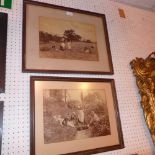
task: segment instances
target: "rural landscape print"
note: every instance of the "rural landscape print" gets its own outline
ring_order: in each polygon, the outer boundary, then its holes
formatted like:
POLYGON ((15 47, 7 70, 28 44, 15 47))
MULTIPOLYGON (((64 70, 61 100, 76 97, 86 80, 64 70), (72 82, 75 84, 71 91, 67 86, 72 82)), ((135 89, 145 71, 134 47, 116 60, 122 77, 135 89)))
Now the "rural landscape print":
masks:
POLYGON ((105 93, 105 90, 97 90, 89 89, 91 90, 73 89, 44 89, 43 92, 43 112, 44 134, 44 142, 45 144, 76 140, 96 137, 109 135, 111 134, 110 129, 109 117, 108 112, 105 93))
POLYGON ((39 52, 40 58, 64 59, 72 60, 93 61, 99 61, 98 54, 95 25, 73 21, 61 19, 45 17, 40 16, 39 19, 39 52))

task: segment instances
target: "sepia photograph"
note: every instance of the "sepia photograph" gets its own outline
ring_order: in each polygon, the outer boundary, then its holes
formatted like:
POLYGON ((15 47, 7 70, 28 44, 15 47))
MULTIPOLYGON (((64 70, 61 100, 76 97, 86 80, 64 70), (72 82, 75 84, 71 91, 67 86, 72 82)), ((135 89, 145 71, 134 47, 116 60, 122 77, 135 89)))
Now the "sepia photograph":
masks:
POLYGON ((89 61, 98 61, 98 53, 96 37, 95 25, 88 24, 75 21, 60 19, 57 18, 39 17, 39 37, 40 57, 43 58, 64 59, 82 60, 89 61))
POLYGON ((24 10, 23 15, 23 50, 22 59, 23 57, 22 70, 24 72, 42 72, 69 73, 106 74, 113 74, 113 67, 107 26, 106 19, 105 15, 103 14, 70 8, 54 5, 39 2, 24 0, 23 6, 24 10))
POLYGON ((79 154, 86 155, 91 154, 123 148, 124 146, 123 137, 121 127, 117 100, 114 79, 79 78, 63 77, 58 77, 32 76, 30 88, 31 104, 30 108, 31 112, 31 137, 30 141, 31 151, 30 155, 48 155, 71 154, 73 153, 79 155, 79 154))
POLYGON ((44 115, 43 113, 44 125, 44 143, 46 144, 59 142, 66 141, 76 140, 89 138, 101 136, 105 136, 110 135, 110 125, 105 93, 105 90, 95 90, 69 89, 45 89, 43 92, 43 107, 44 115))

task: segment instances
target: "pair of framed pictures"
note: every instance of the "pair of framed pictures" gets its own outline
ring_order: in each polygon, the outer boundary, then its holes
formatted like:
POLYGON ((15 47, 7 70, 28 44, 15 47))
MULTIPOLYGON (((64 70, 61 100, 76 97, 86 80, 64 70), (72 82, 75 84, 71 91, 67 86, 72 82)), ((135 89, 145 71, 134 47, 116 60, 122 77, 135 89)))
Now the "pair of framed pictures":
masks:
MULTIPOLYGON (((110 79, 72 78, 44 77, 31 77, 30 89, 31 101, 31 132, 30 155, 44 155, 75 154, 89 154, 123 148, 124 146, 116 94, 114 80, 110 79)), ((105 15, 96 13, 63 7, 37 2, 28 1, 26 0, 23 7, 24 11, 23 16, 23 61, 22 68, 23 72, 47 72, 70 73, 81 73, 104 74, 113 74, 113 69, 107 30, 105 15)))

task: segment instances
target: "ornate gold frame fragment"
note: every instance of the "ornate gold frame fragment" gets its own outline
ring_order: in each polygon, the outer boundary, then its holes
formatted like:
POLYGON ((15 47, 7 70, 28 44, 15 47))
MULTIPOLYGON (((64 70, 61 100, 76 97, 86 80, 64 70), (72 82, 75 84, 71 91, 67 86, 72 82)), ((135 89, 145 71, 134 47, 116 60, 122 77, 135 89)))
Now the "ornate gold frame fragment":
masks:
POLYGON ((136 82, 139 89, 139 92, 141 96, 141 103, 143 110, 146 123, 150 131, 154 144, 155 146, 155 52, 153 52, 145 59, 141 58, 137 58, 131 61, 130 64, 134 74, 136 77, 136 82))

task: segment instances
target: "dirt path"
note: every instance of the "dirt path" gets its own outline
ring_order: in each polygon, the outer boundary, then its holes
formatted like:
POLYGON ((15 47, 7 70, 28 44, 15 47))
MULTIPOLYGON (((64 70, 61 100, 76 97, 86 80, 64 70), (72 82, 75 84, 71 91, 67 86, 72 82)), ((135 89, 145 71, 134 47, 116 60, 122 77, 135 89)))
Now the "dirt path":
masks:
POLYGON ((85 129, 87 130, 83 130, 77 131, 77 133, 75 137, 76 140, 81 139, 90 138, 90 133, 89 129, 85 129))

